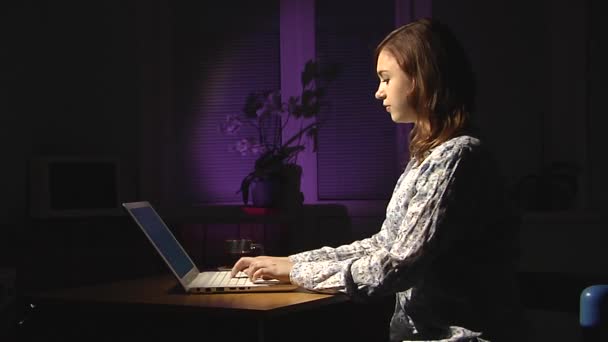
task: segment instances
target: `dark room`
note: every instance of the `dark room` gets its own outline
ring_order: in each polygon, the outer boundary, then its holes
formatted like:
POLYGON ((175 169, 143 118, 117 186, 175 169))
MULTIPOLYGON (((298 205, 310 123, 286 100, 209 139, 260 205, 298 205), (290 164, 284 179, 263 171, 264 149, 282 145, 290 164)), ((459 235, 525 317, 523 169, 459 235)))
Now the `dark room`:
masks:
POLYGON ((608 40, 602 17, 608 8, 601 0, 474 1, 422 0, 330 1, 312 0, 214 1, 126 0, 90 1, 23 0, 5 3, 0 11, 0 122, 0 341, 121 341, 195 339, 205 341, 580 341, 608 340, 608 234, 606 161, 603 136, 608 117, 602 101, 607 85, 608 40))

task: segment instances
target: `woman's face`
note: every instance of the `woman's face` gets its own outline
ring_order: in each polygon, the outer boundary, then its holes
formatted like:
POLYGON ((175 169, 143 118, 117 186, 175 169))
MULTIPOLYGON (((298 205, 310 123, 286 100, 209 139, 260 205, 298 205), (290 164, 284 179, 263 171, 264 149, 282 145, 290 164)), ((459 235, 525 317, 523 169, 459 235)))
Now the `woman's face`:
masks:
POLYGON ((413 108, 409 105, 408 97, 414 89, 414 81, 400 68, 396 59, 388 52, 384 49, 379 53, 377 64, 377 74, 380 80, 379 86, 375 96, 378 100, 382 100, 383 105, 390 114, 392 120, 396 123, 411 123, 415 122, 418 115, 413 108))

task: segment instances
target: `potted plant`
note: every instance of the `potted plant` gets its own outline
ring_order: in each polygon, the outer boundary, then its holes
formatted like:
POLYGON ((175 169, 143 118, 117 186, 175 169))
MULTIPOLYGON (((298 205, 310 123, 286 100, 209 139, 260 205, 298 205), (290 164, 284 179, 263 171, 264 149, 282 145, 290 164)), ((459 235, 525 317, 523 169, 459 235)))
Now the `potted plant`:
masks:
POLYGON ((303 139, 312 139, 314 153, 317 149, 317 139, 318 129, 324 123, 319 116, 321 108, 326 104, 323 100, 325 93, 325 86, 335 79, 338 71, 335 65, 322 67, 317 61, 310 60, 305 65, 301 75, 302 92, 297 96, 291 96, 284 102, 280 90, 270 90, 251 92, 246 98, 242 114, 228 116, 225 122, 220 125, 221 132, 230 135, 238 135, 241 125, 248 124, 255 128, 257 136, 238 139, 232 149, 243 155, 257 155, 253 169, 242 181, 238 192, 242 194, 243 203, 247 206, 251 189, 254 205, 270 207, 299 204, 303 203, 303 197, 299 189, 300 184, 301 168, 297 163, 297 156, 304 148, 303 139), (300 120, 304 118, 314 118, 313 122, 306 124, 297 132, 287 139, 283 141, 283 131, 290 120, 300 120))

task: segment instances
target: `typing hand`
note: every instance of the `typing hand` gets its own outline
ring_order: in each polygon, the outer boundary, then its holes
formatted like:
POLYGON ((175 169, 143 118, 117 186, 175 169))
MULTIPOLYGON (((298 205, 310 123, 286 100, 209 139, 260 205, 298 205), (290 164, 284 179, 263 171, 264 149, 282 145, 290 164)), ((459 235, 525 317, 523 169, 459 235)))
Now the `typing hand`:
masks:
POLYGON ((234 275, 231 274, 231 278, 248 278, 248 275, 245 273, 241 271, 240 271, 234 275))
POLYGON ((260 279, 266 280, 271 279, 276 279, 280 281, 289 283, 290 281, 289 275, 294 264, 286 257, 278 257, 260 256, 258 257, 244 257, 238 260, 233 267, 231 273, 232 277, 236 276, 238 272, 242 271, 254 282, 260 279))

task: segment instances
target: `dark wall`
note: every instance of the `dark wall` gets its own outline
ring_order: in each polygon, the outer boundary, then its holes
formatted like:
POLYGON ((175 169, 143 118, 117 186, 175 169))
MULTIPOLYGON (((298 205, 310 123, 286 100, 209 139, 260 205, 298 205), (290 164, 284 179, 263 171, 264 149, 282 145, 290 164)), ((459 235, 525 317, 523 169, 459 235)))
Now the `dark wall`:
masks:
POLYGON ((132 182, 134 178, 138 113, 138 101, 136 47, 133 5, 128 2, 112 1, 92 4, 75 1, 63 1, 59 3, 48 1, 25 1, 5 6, 2 12, 2 41, 6 43, 1 52, 2 122, 0 129, 2 152, 0 216, 4 220, 23 217, 27 206, 26 177, 28 159, 33 156, 73 155, 78 156, 118 156, 122 163, 124 180, 132 182))
POLYGON ((433 16, 447 23, 462 40, 473 62, 479 85, 477 119, 488 141, 494 146, 509 180, 514 187, 525 178, 525 191, 520 195, 527 198, 527 206, 533 210, 551 210, 564 209, 584 211, 596 210, 605 206, 606 183, 602 175, 608 171, 603 149, 602 132, 606 122, 605 110, 602 106, 606 75, 606 68, 602 61, 608 47, 600 14, 605 3, 597 0, 579 1, 461 1, 457 4, 451 1, 435 0, 433 4, 433 16), (576 193, 571 192, 568 184, 557 178, 571 175, 576 184, 576 193))
POLYGON ((509 177, 519 178, 542 163, 542 139, 541 132, 543 124, 542 116, 546 110, 547 88, 544 84, 550 76, 550 71, 545 62, 549 54, 547 43, 543 36, 542 24, 536 20, 544 9, 538 4, 531 4, 522 9, 523 0, 519 6, 511 2, 501 1, 489 3, 478 1, 465 1, 456 6, 452 1, 433 1, 433 15, 450 26, 462 42, 469 54, 477 77, 478 89, 477 114, 476 119, 488 140, 497 149, 504 168, 509 177))
POLYGON ((608 5, 605 1, 593 0, 588 8, 589 14, 589 21, 588 25, 590 34, 588 42, 589 64, 586 75, 589 82, 587 103, 590 117, 587 123, 589 130, 589 134, 586 138, 587 142, 591 147, 589 153, 591 157, 588 167, 591 181, 590 188, 590 197, 593 210, 602 211, 608 204, 606 193, 608 192, 608 163, 606 157, 606 148, 607 144, 605 133, 608 126, 608 112, 606 104, 606 95, 608 91, 608 66, 606 62, 608 58, 608 48, 607 29, 604 16, 608 11, 608 5))

